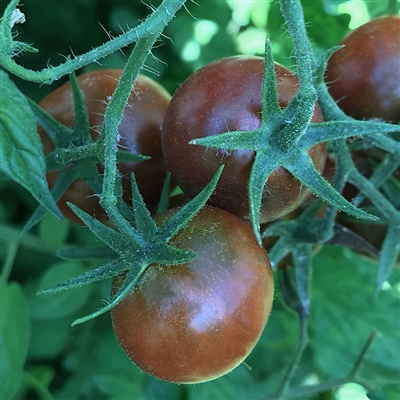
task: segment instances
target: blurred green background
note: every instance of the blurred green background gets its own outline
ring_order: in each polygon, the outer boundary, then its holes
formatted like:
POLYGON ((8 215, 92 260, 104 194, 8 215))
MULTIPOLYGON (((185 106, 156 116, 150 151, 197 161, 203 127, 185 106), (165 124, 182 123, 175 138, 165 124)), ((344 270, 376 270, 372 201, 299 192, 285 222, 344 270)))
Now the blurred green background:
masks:
MULTIPOLYGON (((109 296, 110 281, 62 293, 38 297, 35 292, 97 265, 92 262, 65 262, 56 257, 56 250, 73 245, 99 245, 87 229, 48 216, 34 229, 19 239, 20 229, 36 207, 36 202, 26 191, 4 177, 0 181, 0 259, 4 267, 13 262, 12 272, 8 282, 1 281, 1 362, 0 366, 2 399, 161 399, 194 400, 259 399, 276 389, 294 353, 298 334, 297 317, 285 307, 278 292, 270 321, 261 340, 246 362, 228 375, 213 382, 198 385, 182 386, 165 383, 144 374, 132 364, 119 347, 113 334, 109 314, 73 328, 69 327, 73 320, 97 309, 109 296)), ((344 250, 326 246, 314 259, 312 311, 310 322, 310 343, 294 380, 294 385, 312 384, 344 376, 350 369, 371 329, 376 328, 380 332, 368 354, 361 372, 363 378, 372 385, 368 395, 361 386, 352 384, 300 399, 371 400, 400 399, 400 322, 399 270, 394 270, 378 300, 372 301, 377 263, 344 250)), ((276 61, 294 69, 293 48, 276 1, 197 0, 186 5, 166 29, 153 52, 154 57, 148 59, 144 73, 163 84, 171 93, 196 69, 216 59, 236 54, 262 55, 266 33, 270 36, 276 61)), ((50 1, 26 0, 20 8, 26 17, 26 23, 16 26, 19 40, 28 42, 40 50, 38 54, 23 54, 17 61, 29 69, 37 70, 61 63, 67 55, 83 53, 137 24, 148 16, 151 9, 140 1, 103 1, 91 0, 50 1)), ((316 54, 320 54, 335 44, 351 30, 373 18, 399 12, 399 0, 342 1, 338 0, 302 0, 308 29, 316 54)), ((51 86, 33 84, 14 78, 21 91, 37 101, 67 79, 65 77, 51 86)), ((122 68, 131 49, 127 48, 85 68, 85 70, 112 67, 122 68)), ((0 0, 1 14, 8 2, 0 0)), ((152 5, 156 6, 161 2, 153 0, 152 5)))

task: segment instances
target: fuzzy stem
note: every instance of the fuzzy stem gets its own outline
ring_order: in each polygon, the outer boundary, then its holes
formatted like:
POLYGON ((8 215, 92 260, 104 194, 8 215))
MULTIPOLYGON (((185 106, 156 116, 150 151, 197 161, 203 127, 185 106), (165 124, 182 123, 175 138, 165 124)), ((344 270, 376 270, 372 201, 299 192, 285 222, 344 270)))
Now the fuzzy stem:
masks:
POLYGON ((77 56, 73 59, 66 62, 55 67, 46 68, 40 71, 35 71, 27 69, 18 64, 12 59, 15 48, 11 33, 11 14, 19 2, 17 1, 11 2, 5 11, 0 33, 0 64, 4 69, 21 78, 30 81, 40 83, 50 84, 57 79, 104 57, 140 39, 153 36, 155 31, 160 33, 164 27, 168 24, 175 14, 184 4, 186 0, 164 0, 162 4, 140 25, 92 50, 82 55, 77 56))
POLYGON ((104 142, 105 149, 104 154, 104 178, 102 196, 100 203, 116 226, 130 236, 131 227, 127 221, 121 215, 117 207, 117 199, 115 191, 117 172, 116 161, 117 144, 116 140, 119 124, 122 118, 125 106, 138 75, 152 47, 160 32, 158 32, 147 38, 142 39, 138 42, 131 54, 105 113, 103 129, 100 140, 104 142))

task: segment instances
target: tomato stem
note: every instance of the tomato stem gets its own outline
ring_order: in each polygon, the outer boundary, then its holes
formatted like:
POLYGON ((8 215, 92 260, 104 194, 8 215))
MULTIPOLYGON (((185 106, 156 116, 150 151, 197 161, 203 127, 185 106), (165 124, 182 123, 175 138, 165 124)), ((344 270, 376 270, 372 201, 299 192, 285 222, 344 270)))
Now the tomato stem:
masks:
POLYGON ((142 38, 146 38, 154 32, 158 32, 158 36, 164 27, 171 21, 177 11, 182 7, 186 0, 164 0, 162 4, 140 25, 130 30, 94 49, 82 55, 79 55, 72 59, 55 67, 46 68, 40 71, 34 71, 25 68, 13 61, 14 52, 18 44, 12 38, 12 31, 11 18, 12 14, 20 0, 13 0, 6 8, 1 25, 0 36, 0 65, 6 70, 23 79, 33 82, 49 84, 65 75, 77 70, 114 52, 134 42, 138 42, 142 38))

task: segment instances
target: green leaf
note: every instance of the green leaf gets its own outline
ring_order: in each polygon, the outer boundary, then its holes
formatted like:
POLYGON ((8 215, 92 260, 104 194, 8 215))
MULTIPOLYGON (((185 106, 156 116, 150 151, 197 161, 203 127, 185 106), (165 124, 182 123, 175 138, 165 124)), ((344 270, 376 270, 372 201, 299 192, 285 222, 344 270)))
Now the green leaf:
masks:
POLYGON ((29 378, 27 379, 34 383, 33 389, 44 398, 48 395, 49 391, 49 387, 54 377, 55 373, 55 369, 51 366, 44 364, 34 365, 29 367, 24 376, 29 378))
POLYGON ((398 384, 391 384, 383 386, 382 388, 373 390, 368 392, 367 395, 370 400, 382 400, 395 399, 399 399, 400 397, 400 383, 396 383, 398 384))
MULTIPOLYGON (((62 293, 52 294, 45 294, 37 296, 35 292, 30 300, 30 309, 31 317, 38 319, 57 319, 69 316, 79 310, 86 302, 93 289, 92 285, 69 290, 62 293)), ((84 266, 76 261, 63 261, 53 265, 45 274, 42 278, 38 286, 37 291, 41 291, 53 286, 69 277, 76 276, 85 272, 84 266)))
MULTIPOLYGON (((71 330, 78 333, 72 338, 74 345, 70 346, 63 359, 63 367, 68 371, 72 372, 68 380, 64 380, 54 394, 54 399, 75 399, 82 398, 95 400, 100 399, 111 399, 104 393, 113 394, 111 377, 119 378, 114 389, 119 392, 122 386, 129 387, 134 395, 130 396, 119 394, 119 398, 114 395, 113 399, 118 400, 132 399, 149 400, 149 398, 136 395, 136 389, 141 383, 145 376, 141 370, 132 363, 121 348, 110 326, 109 317, 97 320, 91 331, 88 324, 71 330), (100 376, 106 378, 104 384, 98 381, 100 376), (131 385, 125 384, 131 381, 131 385), (89 347, 85 343, 90 343, 89 347)), ((165 397, 159 397, 153 400, 165 399, 165 397)))
POLYGON ((145 396, 145 400, 160 400, 158 399, 166 400, 185 399, 185 385, 178 385, 156 379, 150 376, 144 376, 145 396))
POLYGON ((188 387, 188 400, 218 400, 222 399, 227 400, 241 400, 245 399, 252 400, 260 399, 265 393, 265 389, 261 390, 260 385, 255 384, 249 371, 246 366, 242 364, 229 373, 215 380, 197 385, 192 385, 188 387))
POLYGON ((101 374, 95 375, 92 379, 98 390, 105 395, 107 395, 107 399, 114 400, 119 400, 124 398, 128 398, 135 399, 140 398, 141 392, 141 385, 140 381, 133 381, 128 378, 120 377, 117 372, 115 375, 109 374, 101 374))
POLYGON ((60 247, 61 245, 65 243, 70 229, 70 222, 65 219, 61 220, 57 219, 51 214, 46 214, 42 220, 39 226, 40 237, 42 241, 46 244, 56 248, 60 247))
POLYGON ((0 399, 13 399, 21 385, 25 361, 27 356, 30 334, 30 326, 28 305, 23 292, 17 283, 6 284, 0 276, 0 307, 1 311, 0 326, 0 342, 1 346, 0 359, 0 399))
POLYGON ((2 90, 0 104, 0 169, 3 171, 15 181, 32 193, 33 196, 48 210, 58 217, 62 218, 61 214, 50 192, 46 179, 46 166, 43 148, 40 138, 36 130, 36 123, 31 109, 26 99, 9 78, 5 72, 0 70, 0 86, 2 90))
POLYGON ((360 376, 368 381, 372 385, 378 385, 393 379, 397 380, 400 373, 400 318, 400 298, 398 290, 389 286, 384 288, 375 300, 374 293, 377 270, 377 263, 369 259, 357 255, 349 250, 327 246, 314 257, 312 290, 313 296, 311 305, 310 328, 310 344, 313 350, 316 367, 328 378, 336 378, 343 377, 351 368, 371 330, 376 329, 378 333, 366 355, 360 370, 360 376))
POLYGON ((29 345, 29 359, 35 358, 33 359, 55 358, 59 356, 68 344, 68 338, 71 333, 71 329, 70 327, 71 323, 70 318, 52 319, 37 319, 35 318, 31 320, 31 337, 29 345))

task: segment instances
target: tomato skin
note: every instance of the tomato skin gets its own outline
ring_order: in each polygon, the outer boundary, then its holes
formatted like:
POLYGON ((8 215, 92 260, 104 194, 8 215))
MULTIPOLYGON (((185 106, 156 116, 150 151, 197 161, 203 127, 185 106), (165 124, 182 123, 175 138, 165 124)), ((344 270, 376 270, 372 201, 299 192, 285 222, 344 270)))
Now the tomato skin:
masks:
MULTIPOLYGON (((265 250, 259 247, 250 228, 236 217, 223 210, 206 206, 170 242, 173 247, 195 251, 197 256, 193 262, 174 266, 150 265, 130 294, 111 311, 114 330, 122 348, 139 367, 160 379, 177 383, 197 383, 214 379, 232 370, 244 360, 258 341, 270 314, 274 291, 272 270, 265 250)), ((156 216, 156 223, 169 219, 174 213, 174 209, 156 216)), ((120 287, 124 277, 118 276, 113 279, 112 295, 120 287)))
POLYGON ((346 114, 357 119, 379 118, 389 122, 396 123, 400 121, 400 81, 399 77, 400 65, 400 15, 392 15, 373 20, 357 28, 341 41, 346 47, 334 53, 327 64, 326 79, 332 97, 337 101, 339 106, 346 114))
MULTIPOLYGON (((161 146, 161 128, 164 115, 171 97, 163 87, 148 77, 140 75, 137 80, 126 107, 119 128, 120 139, 117 146, 122 150, 138 154, 152 156, 150 160, 138 162, 120 163, 118 168, 122 176, 123 197, 126 202, 132 204, 130 174, 134 172, 141 193, 147 203, 155 202, 159 200, 166 173, 161 146)), ((103 123, 105 110, 123 70, 115 69, 106 69, 86 73, 78 77, 78 82, 83 94, 88 113, 91 135, 95 141, 98 137, 103 123)), ((58 203, 60 209, 65 217, 77 223, 82 224, 80 220, 65 203, 72 202, 91 215, 104 222, 108 220, 104 210, 100 207, 98 197, 86 182, 78 178, 67 190, 58 203)), ((39 105, 61 123, 72 128, 74 124, 74 108, 71 87, 69 82, 51 92, 39 105)), ((39 133, 42 139, 46 155, 54 149, 54 145, 43 129, 39 127, 39 133)), ((60 173, 51 172, 46 175, 51 188, 60 173)), ((99 171, 103 173, 103 166, 99 164, 99 171)))
MULTIPOLYGON (((221 163, 226 165, 214 193, 211 197, 208 204, 224 209, 249 222, 248 182, 254 158, 254 152, 249 150, 226 151, 221 149, 209 148, 187 144, 190 140, 236 130, 254 130, 261 126, 261 96, 264 60, 258 57, 237 56, 225 58, 207 65, 190 76, 175 93, 166 112, 162 130, 162 144, 166 164, 174 180, 191 199, 211 180, 221 163)), ((264 189, 260 215, 260 223, 274 220, 290 212, 299 206, 309 194, 308 190, 286 170, 280 167, 271 174, 264 189)), ((285 68, 276 64, 275 68, 277 75, 280 107, 286 107, 298 88, 298 80, 285 68)), ((323 169, 326 157, 325 144, 319 144, 308 151, 319 171, 323 169)), ((320 109, 316 105, 313 122, 323 121, 320 109)))

